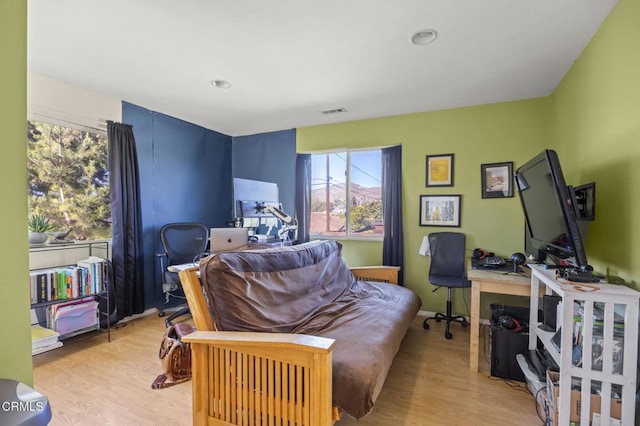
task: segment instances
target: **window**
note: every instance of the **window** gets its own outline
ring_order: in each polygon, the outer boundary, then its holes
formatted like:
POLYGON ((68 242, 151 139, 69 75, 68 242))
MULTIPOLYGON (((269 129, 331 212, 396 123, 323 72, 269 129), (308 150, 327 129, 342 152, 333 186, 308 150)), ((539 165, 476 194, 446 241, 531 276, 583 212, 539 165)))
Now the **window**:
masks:
POLYGON ((46 216, 54 228, 54 232, 71 231, 65 239, 76 240, 90 240, 111 238, 111 214, 109 188, 109 174, 107 168, 107 138, 105 134, 69 128, 36 121, 28 121, 28 192, 29 214, 37 213, 46 216))
POLYGON ((354 237, 372 239, 381 239, 383 235, 382 208, 382 169, 380 148, 370 150, 350 150, 312 155, 312 178, 310 236, 315 237, 354 237))

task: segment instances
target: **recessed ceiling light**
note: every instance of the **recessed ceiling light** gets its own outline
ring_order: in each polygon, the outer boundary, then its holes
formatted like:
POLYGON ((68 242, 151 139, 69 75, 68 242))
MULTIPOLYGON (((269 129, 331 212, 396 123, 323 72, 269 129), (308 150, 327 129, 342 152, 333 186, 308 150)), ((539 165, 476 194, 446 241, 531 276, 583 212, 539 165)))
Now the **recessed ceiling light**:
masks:
POLYGON ((436 39, 438 35, 437 31, 430 29, 426 29, 416 32, 411 38, 411 42, 416 45, 424 45, 428 44, 432 42, 436 39))
POLYGON ((231 87, 231 83, 225 80, 221 80, 217 79, 211 81, 211 84, 215 87, 223 89, 226 89, 231 87))

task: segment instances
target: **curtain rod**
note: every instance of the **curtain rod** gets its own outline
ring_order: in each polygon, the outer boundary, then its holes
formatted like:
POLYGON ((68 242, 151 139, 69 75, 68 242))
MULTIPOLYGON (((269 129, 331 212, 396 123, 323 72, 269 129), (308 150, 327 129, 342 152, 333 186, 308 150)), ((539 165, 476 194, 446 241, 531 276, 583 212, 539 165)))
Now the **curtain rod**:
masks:
MULTIPOLYGON (((327 154, 336 152, 353 151, 369 151, 375 149, 382 149, 402 145, 402 142, 397 143, 389 145, 377 146, 350 148, 345 147, 339 148, 324 149, 320 150, 300 151, 296 154, 327 154)), ((406 140, 402 141, 406 142, 406 140)))
POLYGON ((50 122, 45 120, 49 120, 54 121, 49 124, 66 124, 86 130, 92 130, 104 133, 108 132, 107 131, 106 120, 104 123, 97 121, 97 126, 79 122, 57 116, 39 112, 30 111, 28 113, 28 117, 38 118, 49 123, 50 122), (102 125, 105 127, 100 127, 102 125))

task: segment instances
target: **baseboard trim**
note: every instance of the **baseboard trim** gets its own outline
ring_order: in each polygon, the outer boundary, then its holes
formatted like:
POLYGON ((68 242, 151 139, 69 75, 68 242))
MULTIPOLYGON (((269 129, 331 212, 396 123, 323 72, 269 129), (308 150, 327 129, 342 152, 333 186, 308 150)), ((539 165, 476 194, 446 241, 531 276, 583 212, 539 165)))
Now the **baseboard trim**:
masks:
POLYGON ((156 308, 149 308, 142 312, 143 313, 134 314, 130 316, 125 317, 120 320, 119 323, 123 323, 131 321, 154 314, 156 314, 160 311, 156 308))

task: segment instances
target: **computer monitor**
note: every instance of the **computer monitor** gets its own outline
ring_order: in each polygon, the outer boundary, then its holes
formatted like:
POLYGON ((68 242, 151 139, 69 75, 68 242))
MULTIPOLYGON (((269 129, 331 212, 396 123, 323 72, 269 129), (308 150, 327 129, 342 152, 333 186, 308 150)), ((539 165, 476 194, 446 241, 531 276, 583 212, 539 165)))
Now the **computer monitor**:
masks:
POLYGON ((557 264, 562 259, 571 265, 584 270, 588 268, 587 258, 570 191, 567 186, 557 153, 552 150, 544 150, 516 170, 515 175, 516 184, 526 220, 528 235, 534 248, 547 253, 547 259, 553 259, 557 264))

